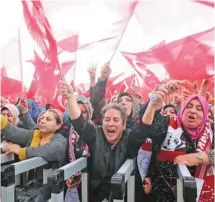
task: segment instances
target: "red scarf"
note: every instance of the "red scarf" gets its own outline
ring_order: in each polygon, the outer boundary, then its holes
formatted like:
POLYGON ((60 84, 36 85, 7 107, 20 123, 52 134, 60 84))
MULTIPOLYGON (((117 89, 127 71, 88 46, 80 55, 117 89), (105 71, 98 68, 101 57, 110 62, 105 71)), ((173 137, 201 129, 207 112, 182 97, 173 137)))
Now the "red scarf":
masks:
MULTIPOLYGON (((69 152, 68 150, 69 156, 69 161, 72 162, 76 160, 75 154, 74 151, 74 145, 77 141, 78 143, 79 137, 79 136, 77 132, 75 131, 73 127, 70 128, 69 141, 69 152)), ((89 149, 88 145, 84 143, 83 146, 82 150, 83 149, 82 157, 83 156, 89 156, 89 149)))
POLYGON ((161 149, 158 155, 158 159, 161 161, 164 161, 173 162, 176 156, 182 155, 186 154, 186 143, 185 138, 183 135, 183 131, 177 119, 173 118, 169 120, 169 125, 166 137, 163 143, 162 144, 161 149))
MULTIPOLYGON (((199 165, 198 167, 197 165, 195 177, 198 178, 205 180, 201 191, 200 197, 198 202, 210 202, 214 201, 214 197, 213 192, 214 194, 214 166, 212 165, 199 165)), ((198 141, 197 147, 197 151, 199 152, 206 151, 212 149, 213 133, 210 126, 209 122, 207 122, 204 128, 198 141)))
MULTIPOLYGON (((171 119, 169 123, 168 131, 165 139, 163 143, 160 151, 158 155, 158 160, 163 161, 173 162, 176 156, 186 154, 186 143, 185 138, 183 135, 183 131, 179 123, 176 119, 171 119)), ((196 173, 194 177, 199 178, 204 180, 204 182, 198 202, 210 202, 214 201, 214 175, 213 170, 214 172, 214 166, 208 165, 200 165, 196 167, 196 173)), ((197 152, 200 152, 212 149, 213 133, 209 122, 206 122, 204 128, 200 133, 200 134, 197 145, 197 152)))

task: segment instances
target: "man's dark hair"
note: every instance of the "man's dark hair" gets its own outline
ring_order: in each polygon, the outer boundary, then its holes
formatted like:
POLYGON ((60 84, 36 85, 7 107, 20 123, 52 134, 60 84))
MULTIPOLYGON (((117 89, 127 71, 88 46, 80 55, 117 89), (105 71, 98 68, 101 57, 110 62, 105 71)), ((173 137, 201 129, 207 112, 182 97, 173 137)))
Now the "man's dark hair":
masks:
POLYGON ((175 114, 177 114, 177 111, 175 106, 171 104, 168 104, 163 107, 163 111, 170 107, 172 107, 174 110, 175 114))

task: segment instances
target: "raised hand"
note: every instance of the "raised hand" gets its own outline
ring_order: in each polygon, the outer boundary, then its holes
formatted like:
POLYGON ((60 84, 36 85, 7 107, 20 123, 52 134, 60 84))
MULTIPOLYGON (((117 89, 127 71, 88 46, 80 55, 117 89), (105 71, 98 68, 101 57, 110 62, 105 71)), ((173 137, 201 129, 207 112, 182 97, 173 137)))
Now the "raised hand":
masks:
POLYGON ((165 100, 167 95, 168 95, 168 89, 167 85, 160 85, 162 86, 158 86, 153 93, 150 98, 150 100, 149 105, 155 109, 156 110, 158 110, 162 108, 164 101, 165 100))
POLYGON ((158 85, 152 94, 152 96, 150 98, 150 105, 152 105, 154 109, 158 110, 159 109, 161 108, 165 100, 167 100, 167 96, 176 93, 181 93, 179 92, 182 86, 186 85, 186 81, 172 80, 168 82, 166 83, 168 84, 163 84, 159 86, 158 85))
POLYGON ((64 81, 60 80, 60 92, 62 96, 66 99, 70 98, 73 94, 74 93, 73 88, 64 81))
POLYGON ((22 113, 23 114, 24 114, 28 113, 29 109, 28 108, 28 104, 27 100, 23 99, 25 98, 20 98, 18 103, 17 106, 21 109, 22 113))
POLYGON ((109 63, 105 63, 101 68, 100 77, 99 76, 100 81, 104 81, 108 79, 110 75, 111 71, 109 63))
POLYGON ((90 78, 90 82, 95 82, 96 78, 96 71, 97 65, 96 64, 92 64, 88 69, 89 76, 90 78))
POLYGON ((145 193, 148 194, 151 192, 152 188, 152 186, 150 178, 145 178, 143 188, 145 193))
POLYGON ((80 185, 81 181, 81 175, 82 174, 78 173, 77 174, 71 177, 66 180, 67 187, 71 188, 78 187, 76 186, 80 185))

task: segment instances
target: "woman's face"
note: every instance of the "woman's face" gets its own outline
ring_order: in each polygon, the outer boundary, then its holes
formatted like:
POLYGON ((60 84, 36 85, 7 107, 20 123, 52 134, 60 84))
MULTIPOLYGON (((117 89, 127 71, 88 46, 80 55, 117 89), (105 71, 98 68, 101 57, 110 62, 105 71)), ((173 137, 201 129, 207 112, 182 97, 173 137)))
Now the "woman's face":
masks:
POLYGON ((3 109, 1 112, 1 114, 5 116, 10 124, 14 125, 15 124, 15 120, 11 113, 8 109, 3 109))
POLYGON ((78 103, 80 109, 83 117, 86 121, 87 120, 89 119, 89 115, 86 107, 84 104, 78 103))
POLYGON ((120 111, 119 111, 115 109, 111 109, 107 110, 104 116, 103 122, 103 126, 102 127, 106 138, 108 142, 113 144, 117 142, 121 137, 124 127, 125 129, 125 124, 123 123, 120 111))
POLYGON ((56 117, 57 116, 54 112, 50 111, 47 111, 43 114, 41 114, 39 123, 38 123, 40 131, 40 132, 45 133, 54 133, 59 129, 61 125, 59 124, 57 124, 56 117))
POLYGON ((125 108, 127 116, 130 116, 132 112, 133 107, 133 103, 131 98, 128 96, 122 96, 119 101, 119 105, 120 103, 123 107, 124 108, 125 108))
POLYGON ((201 104, 198 99, 194 99, 189 102, 182 115, 182 121, 185 126, 189 128, 195 128, 199 126, 203 119, 204 114, 203 113, 203 109, 201 104))

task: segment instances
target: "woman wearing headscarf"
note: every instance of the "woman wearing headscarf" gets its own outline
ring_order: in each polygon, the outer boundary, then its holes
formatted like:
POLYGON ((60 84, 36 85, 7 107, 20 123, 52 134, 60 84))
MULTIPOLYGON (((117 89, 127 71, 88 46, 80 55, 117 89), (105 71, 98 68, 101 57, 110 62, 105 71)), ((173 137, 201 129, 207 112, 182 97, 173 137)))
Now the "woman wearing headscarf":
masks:
POLYGON ((20 120, 19 119, 19 114, 20 114, 18 109, 15 105, 11 104, 4 104, 1 109, 1 114, 5 116, 8 122, 12 125, 16 126, 18 125, 20 120))
MULTIPOLYGON (((12 126, 8 121, 5 116, 1 115, 0 119, 1 123, 1 135, 5 137, 8 141, 14 142, 4 146, 3 151, 7 153, 12 153, 16 154, 19 158, 19 160, 23 160, 35 157, 42 157, 49 162, 49 165, 45 165, 44 167, 36 169, 35 176, 38 181, 42 182, 42 178, 43 174, 42 169, 48 169, 50 168, 55 169, 65 164, 66 160, 66 155, 67 141, 58 131, 63 123, 63 115, 59 110, 55 109, 50 109, 43 114, 40 118, 40 122, 38 124, 39 129, 32 130, 28 130, 12 126)), ((33 172, 31 176, 29 173, 29 177, 34 175, 33 172)))
MULTIPOLYGON (((136 160, 135 173, 135 201, 137 202, 141 202, 144 198, 144 194, 142 190, 142 184, 147 173, 151 158, 151 154, 152 142, 150 138, 147 138, 146 142, 140 147, 136 160)), ((131 129, 135 127, 136 122, 140 121, 139 120, 139 115, 142 110, 142 114, 146 108, 147 104, 145 105, 140 105, 136 100, 130 93, 126 92, 121 92, 117 97, 117 103, 118 103, 125 109, 127 116, 126 128, 131 129)))
MULTIPOLYGON (((68 152, 69 156, 69 162, 71 162, 79 158, 84 155, 87 155, 88 153, 88 147, 83 141, 78 134, 74 129, 72 125, 71 127, 69 137, 69 143, 68 148, 69 146, 68 152)), ((78 96, 76 100, 81 111, 82 117, 83 115, 84 120, 88 121, 90 124, 94 125, 94 124, 91 119, 92 117, 93 110, 92 109, 90 101, 84 96, 78 96)), ((71 126, 71 123, 70 124, 71 126)))
POLYGON ((121 92, 117 97, 117 103, 121 104, 126 111, 128 117, 127 120, 126 124, 126 128, 128 128, 132 129, 133 126, 135 126, 136 121, 139 117, 140 107, 140 105, 132 95, 126 92, 121 92))
MULTIPOLYGON (((148 176, 148 182, 146 186, 144 186, 144 190, 150 197, 150 202, 158 202, 162 201, 169 202, 175 202, 176 181, 177 175, 176 165, 174 165, 174 160, 177 156, 192 153, 196 153, 195 158, 201 158, 201 152, 212 149, 213 135, 208 119, 209 106, 204 97, 197 95, 189 96, 181 108, 176 119, 170 119, 167 117, 160 117, 160 121, 152 125, 153 128, 151 136, 153 141, 153 152, 152 163, 153 167, 148 176)), ((206 200, 213 201, 213 183, 210 182, 214 179, 213 170, 210 165, 199 165, 194 167, 189 167, 190 171, 195 177, 203 179, 204 183, 198 202, 206 200), (204 194, 208 186, 211 187, 210 194, 204 194)), ((162 103, 166 95, 171 93, 169 87, 161 87, 156 90, 154 94, 156 97, 147 108, 146 112, 151 122, 153 121, 155 110, 162 106, 162 103)), ((180 88, 179 84, 176 82, 174 88, 180 88)))
MULTIPOLYGON (((89 154, 89 149, 87 144, 81 139, 79 135, 74 129, 68 117, 67 121, 68 123, 67 124, 70 128, 68 140, 68 161, 71 162, 83 156, 88 156, 89 154)), ((67 187, 71 189, 67 189, 66 201, 70 201, 69 196, 70 195, 73 197, 82 199, 81 198, 81 187, 80 185, 81 181, 81 176, 79 172, 77 175, 73 176, 66 181, 67 187), (68 193, 71 192, 71 194, 68 193)), ((88 121, 90 124, 94 125, 94 124, 91 119, 92 119, 93 110, 90 101, 84 96, 77 96, 76 100, 81 111, 82 117, 83 115, 84 120, 88 121)))
MULTIPOLYGON (((2 115, 7 119, 8 123, 16 127, 19 125, 20 125, 19 112, 18 108, 15 105, 11 104, 4 104, 1 109, 1 115, 2 115)), ((8 143, 7 139, 3 136, 2 135, 1 142, 1 146, 8 144, 8 143)))

